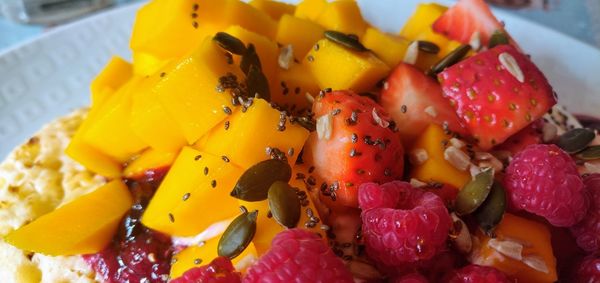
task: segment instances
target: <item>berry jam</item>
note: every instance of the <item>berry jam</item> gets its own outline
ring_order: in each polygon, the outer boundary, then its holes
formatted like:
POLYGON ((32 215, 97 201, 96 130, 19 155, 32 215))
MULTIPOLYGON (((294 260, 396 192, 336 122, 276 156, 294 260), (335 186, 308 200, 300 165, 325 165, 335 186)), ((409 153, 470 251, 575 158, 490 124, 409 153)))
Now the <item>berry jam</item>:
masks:
POLYGON ((160 184, 168 168, 148 171, 143 177, 125 180, 135 201, 131 209, 121 222, 118 232, 109 246, 99 253, 84 256, 84 259, 88 262, 103 281, 112 283, 131 282, 167 282, 169 274, 172 251, 171 239, 167 236, 143 226, 140 219, 149 201, 160 184))

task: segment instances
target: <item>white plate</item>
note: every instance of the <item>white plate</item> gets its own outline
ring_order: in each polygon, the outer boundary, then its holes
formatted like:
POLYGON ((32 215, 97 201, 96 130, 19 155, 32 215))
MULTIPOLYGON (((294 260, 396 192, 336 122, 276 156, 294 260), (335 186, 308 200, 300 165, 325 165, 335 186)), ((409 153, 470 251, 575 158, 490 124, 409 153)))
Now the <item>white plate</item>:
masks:
MULTIPOLYGON (((135 14, 139 5, 132 5, 105 12, 51 31, 35 39, 0 54, 0 158, 2 158, 14 147, 25 140, 44 124, 59 116, 88 103, 89 99, 88 84, 113 53, 129 59, 128 40, 135 14)), ((599 114, 600 104, 600 51, 590 46, 562 34, 538 25, 498 11, 497 16, 505 22, 508 30, 544 72, 558 93, 560 101, 570 109, 578 113, 599 114)), ((405 21, 415 8, 419 0, 359 0, 364 16, 372 23, 390 32, 398 32, 405 21)))

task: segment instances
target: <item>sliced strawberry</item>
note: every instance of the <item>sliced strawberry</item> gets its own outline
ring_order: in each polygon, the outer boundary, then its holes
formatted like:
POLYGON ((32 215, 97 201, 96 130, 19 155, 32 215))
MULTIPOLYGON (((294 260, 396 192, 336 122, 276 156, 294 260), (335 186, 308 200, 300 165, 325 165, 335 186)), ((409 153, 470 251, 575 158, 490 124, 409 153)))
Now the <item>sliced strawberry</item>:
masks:
POLYGON ((321 190, 329 199, 345 206, 358 207, 357 194, 358 186, 365 182, 386 182, 402 177, 404 164, 403 159, 404 152, 399 135, 390 129, 392 126, 390 117, 384 109, 369 98, 359 96, 349 91, 336 91, 324 93, 318 97, 313 106, 313 111, 317 120, 317 128, 324 127, 331 130, 330 137, 318 136, 322 131, 318 130, 309 137, 305 151, 305 155, 308 161, 312 161, 315 168, 314 174, 327 183, 328 187, 321 190), (327 117, 331 117, 331 123, 324 122, 327 117))
POLYGON ((448 68, 438 75, 445 96, 449 98, 464 126, 477 141, 482 149, 487 150, 504 141, 546 113, 556 102, 552 88, 543 74, 526 56, 510 45, 501 45, 486 51, 481 52, 448 68))
POLYGON ((492 13, 488 5, 482 0, 458 0, 460 1, 449 9, 439 18, 434 22, 433 27, 434 31, 441 33, 454 40, 461 42, 465 44, 469 44, 474 34, 478 31, 481 44, 485 46, 488 44, 490 38, 494 31, 505 31, 503 26, 492 13))
POLYGON ((396 123, 404 143, 407 145, 423 132, 429 124, 447 124, 450 130, 460 133, 464 133, 464 129, 460 124, 459 118, 447 99, 444 98, 440 85, 433 79, 427 76, 423 72, 408 64, 400 63, 387 79, 381 95, 381 103, 385 110, 388 111, 396 123))
POLYGON ((542 130, 544 122, 541 118, 532 123, 528 126, 513 135, 504 142, 493 149, 503 151, 509 151, 513 155, 514 155, 521 151, 526 147, 533 144, 539 144, 543 142, 543 134, 542 130))

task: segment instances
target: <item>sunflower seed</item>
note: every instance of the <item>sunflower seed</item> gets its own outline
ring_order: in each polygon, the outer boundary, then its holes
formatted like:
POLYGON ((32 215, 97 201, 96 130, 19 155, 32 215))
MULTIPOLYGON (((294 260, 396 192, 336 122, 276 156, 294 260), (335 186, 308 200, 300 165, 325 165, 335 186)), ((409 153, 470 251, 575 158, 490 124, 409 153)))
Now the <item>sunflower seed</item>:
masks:
POLYGON ((318 118, 316 122, 316 128, 318 139, 322 140, 320 139, 328 140, 331 138, 333 127, 333 117, 331 113, 327 113, 318 118))
POLYGON ((420 40, 416 42, 418 43, 418 49, 424 52, 428 53, 435 54, 439 53, 440 49, 440 47, 434 43, 429 41, 420 40))
POLYGON ((466 153, 459 149, 453 146, 448 146, 444 151, 444 159, 449 162, 452 166, 461 171, 466 171, 471 163, 469 157, 466 153))
POLYGON ((462 44, 458 47, 449 53, 443 58, 431 67, 428 71, 428 75, 436 75, 442 71, 446 68, 451 66, 455 64, 464 58, 467 53, 471 50, 471 46, 462 44))
MULTIPOLYGON (((404 63, 413 65, 416 64, 418 58, 419 50, 419 45, 417 41, 413 41, 408 47, 405 52, 405 54, 403 60, 404 63)), ((384 89, 388 89, 386 88, 384 84, 384 89)))
POLYGON ((281 68, 287 70, 289 69, 291 64, 293 61, 294 57, 294 53, 293 46, 290 44, 287 45, 281 48, 280 53, 278 57, 278 63, 281 68))
POLYGON ((452 225, 450 238, 452 242, 457 249, 464 254, 467 254, 471 252, 473 244, 472 243, 472 239, 468 228, 466 224, 454 213, 452 213, 451 216, 453 220, 453 225, 452 225))
POLYGON ((428 159, 429 158, 428 154, 426 150, 422 148, 417 148, 410 152, 409 160, 411 164, 416 166, 424 164, 428 159))
POLYGON ((490 239, 487 244, 491 248, 502 254, 511 258, 517 260, 521 261, 523 257, 522 258, 523 245, 517 242, 509 240, 490 239))
POLYGON ((388 127, 390 124, 390 122, 382 118, 379 114, 376 108, 374 107, 372 110, 372 116, 375 121, 380 127, 384 128, 388 128, 388 127))
POLYGON ((293 188, 286 182, 276 181, 270 187, 268 194, 268 200, 269 208, 275 220, 281 225, 289 229, 296 227, 300 219, 301 211, 301 206, 300 201, 293 188))
POLYGON ((558 138, 557 145, 562 149, 568 153, 576 153, 585 149, 595 137, 595 132, 592 130, 584 128, 576 128, 578 129, 573 129, 563 134, 558 138))
POLYGON ((217 252, 219 256, 225 256, 232 259, 241 254, 251 242, 256 232, 256 220, 258 212, 257 210, 250 213, 246 211, 234 219, 225 231, 219 240, 217 252))
POLYGON ((499 54, 498 59, 502 66, 514 77, 522 84, 525 80, 524 75, 515 58, 510 54, 506 52, 502 52, 504 53, 499 54))
POLYGON ((368 51, 368 49, 363 45, 359 42, 357 37, 348 35, 337 31, 336 31, 329 30, 324 32, 325 38, 326 38, 336 43, 353 50, 355 51, 362 52, 368 51))
POLYGON ((541 257, 534 255, 530 256, 523 257, 522 262, 528 266, 538 271, 548 274, 549 270, 545 262, 541 257))
POLYGON ((246 52, 246 48, 243 42, 237 38, 227 33, 223 32, 217 32, 213 38, 213 39, 219 46, 227 51, 237 55, 242 55, 246 52))
POLYGON ((489 168, 484 168, 482 172, 476 175, 474 179, 465 185, 459 192, 456 198, 455 209, 458 215, 463 215, 470 214, 483 204, 487 198, 491 190, 494 174, 493 169, 489 168))
POLYGON ((277 159, 269 159, 258 163, 247 169, 238 180, 230 195, 235 198, 247 201, 259 201, 267 199, 270 186, 277 181, 288 182, 291 178, 291 167, 287 162, 277 159))
POLYGON ((507 34, 499 30, 496 30, 492 35, 489 41, 488 46, 490 49, 498 45, 509 44, 509 40, 507 34))
POLYGON ((488 235, 492 234, 494 229, 500 222, 503 218, 506 206, 506 197, 504 188, 498 182, 494 182, 491 189, 489 195, 483 204, 476 210, 474 214, 475 218, 479 224, 480 228, 488 235))
POLYGON ((473 50, 479 50, 481 47, 481 39, 479 31, 475 31, 471 36, 469 42, 469 44, 473 50))

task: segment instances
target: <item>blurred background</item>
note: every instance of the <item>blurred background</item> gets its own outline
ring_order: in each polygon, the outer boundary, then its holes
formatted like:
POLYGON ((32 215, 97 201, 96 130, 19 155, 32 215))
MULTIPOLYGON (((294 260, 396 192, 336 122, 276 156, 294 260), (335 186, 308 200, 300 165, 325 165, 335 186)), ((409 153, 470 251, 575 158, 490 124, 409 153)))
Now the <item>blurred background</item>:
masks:
MULTIPOLYGON (((0 0, 0 51, 36 36, 51 28, 97 12, 101 10, 133 2, 137 2, 141 0, 0 0)), ((596 47, 600 48, 600 0, 486 0, 495 7, 506 10, 525 18, 562 32, 596 47)))

